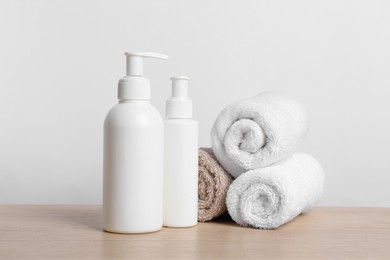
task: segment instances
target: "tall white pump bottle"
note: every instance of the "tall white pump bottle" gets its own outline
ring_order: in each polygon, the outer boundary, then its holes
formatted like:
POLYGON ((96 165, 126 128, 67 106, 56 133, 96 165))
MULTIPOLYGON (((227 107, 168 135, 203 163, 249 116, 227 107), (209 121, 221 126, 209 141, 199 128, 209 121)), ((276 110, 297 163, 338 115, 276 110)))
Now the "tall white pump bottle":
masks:
POLYGON ((104 141, 103 220, 104 230, 117 233, 144 233, 156 231, 161 229, 163 220, 163 165, 164 131, 163 119, 159 113, 150 103, 150 81, 143 76, 143 58, 151 58, 168 59, 166 55, 154 53, 125 53, 127 60, 127 76, 119 80, 118 87, 118 95, 119 103, 110 110, 105 119, 104 126, 104 141))
POLYGON ((165 135, 164 188, 164 221, 163 225, 169 227, 189 227, 197 224, 198 208, 198 122, 192 119, 192 102, 188 95, 188 84, 189 78, 181 76, 171 78, 172 82, 172 97, 167 100, 166 105, 165 135))

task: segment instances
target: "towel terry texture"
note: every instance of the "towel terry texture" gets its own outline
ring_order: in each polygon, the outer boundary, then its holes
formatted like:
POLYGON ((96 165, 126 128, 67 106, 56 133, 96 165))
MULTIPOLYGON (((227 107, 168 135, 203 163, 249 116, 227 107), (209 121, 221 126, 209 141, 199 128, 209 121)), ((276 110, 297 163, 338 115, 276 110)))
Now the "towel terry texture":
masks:
POLYGON ((199 160, 198 197, 198 221, 203 222, 211 220, 227 212, 226 203, 226 195, 229 187, 233 180, 233 179, 221 166, 216 159, 211 149, 212 148, 200 148, 198 156, 199 160))
POLYGON ((228 191, 227 198, 227 205, 230 216, 239 224, 245 226, 251 226, 263 229, 274 229, 291 220, 301 213, 307 212, 318 202, 322 195, 325 182, 324 174, 322 168, 316 159, 309 155, 302 153, 296 153, 286 160, 280 162, 265 168, 261 168, 249 171, 243 174, 233 182, 228 191))
POLYGON ((296 98, 288 94, 279 92, 265 92, 253 97, 239 101, 228 106, 220 113, 215 122, 211 134, 212 148, 216 157, 223 167, 233 176, 237 178, 239 175, 249 170, 264 167, 284 159, 293 154, 299 144, 301 144, 308 130, 309 122, 309 117, 305 105, 296 98))

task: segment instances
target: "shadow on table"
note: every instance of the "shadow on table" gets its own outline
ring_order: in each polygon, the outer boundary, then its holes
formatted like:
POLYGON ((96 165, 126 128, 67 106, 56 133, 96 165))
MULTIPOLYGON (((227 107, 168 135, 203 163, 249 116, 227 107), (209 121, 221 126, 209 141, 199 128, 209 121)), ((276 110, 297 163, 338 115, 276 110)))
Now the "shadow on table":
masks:
POLYGON ((61 221, 65 221, 72 226, 76 226, 86 228, 97 231, 102 231, 102 206, 89 206, 82 205, 78 206, 61 207, 56 210, 57 218, 61 218, 61 221))
MULTIPOLYGON (((61 221, 65 221, 69 224, 80 227, 87 228, 91 230, 99 231, 103 231, 102 214, 102 206, 91 206, 79 205, 81 206, 62 207, 56 210, 56 212, 61 219, 61 221)), ((233 228, 238 227, 243 228, 236 223, 231 218, 228 213, 216 218, 211 221, 205 223, 211 223, 219 225, 228 226, 233 228)))
POLYGON ((239 225, 233 221, 229 214, 227 213, 224 214, 210 221, 211 222, 217 224, 230 226, 234 227, 238 227, 239 225))

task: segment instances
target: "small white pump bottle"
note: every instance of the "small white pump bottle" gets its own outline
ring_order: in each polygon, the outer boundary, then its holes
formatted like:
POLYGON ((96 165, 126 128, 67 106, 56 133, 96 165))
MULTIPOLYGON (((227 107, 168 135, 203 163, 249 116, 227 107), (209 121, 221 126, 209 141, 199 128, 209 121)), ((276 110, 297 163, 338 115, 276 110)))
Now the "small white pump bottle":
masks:
POLYGON ((198 122, 192 119, 192 102, 188 95, 188 77, 181 76, 179 77, 172 77, 172 97, 166 101, 165 138, 164 181, 164 221, 163 225, 167 227, 189 227, 197 224, 198 208, 198 122))
POLYGON ((143 58, 151 58, 168 59, 166 55, 154 53, 124 53, 127 57, 127 76, 119 80, 118 87, 118 95, 119 103, 110 110, 105 119, 104 126, 104 151, 103 220, 104 230, 117 233, 144 233, 156 231, 161 229, 163 220, 163 169, 164 129, 163 120, 160 114, 150 103, 150 81, 143 76, 143 58))

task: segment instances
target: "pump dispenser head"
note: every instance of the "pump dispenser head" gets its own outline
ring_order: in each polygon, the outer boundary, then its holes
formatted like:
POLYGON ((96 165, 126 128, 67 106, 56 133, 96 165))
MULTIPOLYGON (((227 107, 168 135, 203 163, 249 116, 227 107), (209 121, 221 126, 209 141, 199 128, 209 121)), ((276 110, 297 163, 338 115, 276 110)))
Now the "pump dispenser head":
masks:
POLYGON ((166 101, 166 118, 192 118, 192 100, 188 96, 188 92, 189 78, 185 76, 176 76, 171 78, 172 84, 172 97, 166 101))
POLYGON ((149 52, 141 53, 134 53, 126 52, 126 76, 119 80, 118 87, 118 99, 137 100, 150 100, 150 82, 147 78, 143 77, 143 58, 154 58, 166 60, 168 59, 168 56, 163 54, 149 52))

